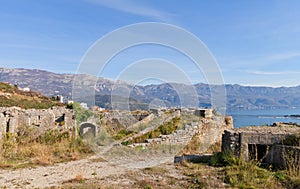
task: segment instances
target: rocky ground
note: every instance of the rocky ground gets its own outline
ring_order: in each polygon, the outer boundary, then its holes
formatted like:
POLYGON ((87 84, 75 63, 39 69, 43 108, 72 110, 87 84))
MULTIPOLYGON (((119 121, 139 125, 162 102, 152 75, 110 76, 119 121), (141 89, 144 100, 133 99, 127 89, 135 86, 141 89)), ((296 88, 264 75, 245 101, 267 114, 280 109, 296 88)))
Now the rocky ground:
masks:
POLYGON ((179 165, 173 163, 174 159, 173 154, 166 152, 155 151, 145 153, 145 152, 138 153, 129 155, 128 152, 117 153, 105 155, 98 154, 85 159, 48 166, 44 166, 30 167, 13 170, 0 170, 0 187, 5 188, 148 188, 197 188, 205 186, 207 188, 224 188, 227 186, 223 182, 224 178, 219 168, 209 166, 202 164, 191 164, 179 165))

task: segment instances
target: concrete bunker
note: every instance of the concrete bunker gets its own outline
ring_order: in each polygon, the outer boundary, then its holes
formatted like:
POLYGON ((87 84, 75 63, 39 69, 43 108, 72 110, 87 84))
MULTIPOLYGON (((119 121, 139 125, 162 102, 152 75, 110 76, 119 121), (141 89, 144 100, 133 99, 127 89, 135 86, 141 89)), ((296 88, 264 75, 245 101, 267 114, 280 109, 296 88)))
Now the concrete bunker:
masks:
POLYGON ((265 164, 271 164, 282 167, 285 166, 285 161, 284 157, 286 154, 286 149, 296 151, 300 151, 295 148, 296 147, 283 145, 282 142, 287 138, 296 133, 300 133, 300 127, 292 127, 290 126, 286 127, 282 126, 278 127, 275 126, 271 127, 259 127, 256 126, 252 127, 247 127, 235 129, 225 130, 222 136, 222 151, 231 151, 235 157, 239 157, 247 161, 252 160, 259 161, 265 164))
POLYGON ((91 136, 96 137, 96 129, 97 127, 92 123, 84 122, 86 123, 82 123, 80 126, 79 134, 84 137, 91 136))
POLYGON ((213 109, 198 109, 194 111, 194 115, 205 118, 211 118, 213 115, 213 109))
POLYGON ((253 160, 263 162, 261 163, 265 163, 266 159, 267 155, 268 157, 269 151, 271 146, 270 145, 260 144, 248 144, 248 154, 249 160, 253 160))

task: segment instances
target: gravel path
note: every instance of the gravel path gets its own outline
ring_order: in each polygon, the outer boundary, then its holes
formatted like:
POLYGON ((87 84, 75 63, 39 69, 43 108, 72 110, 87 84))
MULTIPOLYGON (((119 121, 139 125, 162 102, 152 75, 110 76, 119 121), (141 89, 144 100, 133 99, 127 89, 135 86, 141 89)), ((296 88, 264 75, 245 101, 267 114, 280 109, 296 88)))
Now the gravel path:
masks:
POLYGON ((100 179, 109 176, 117 176, 126 173, 127 171, 134 170, 142 168, 156 166, 168 162, 172 162, 173 158, 165 154, 163 154, 152 156, 146 154, 127 156, 129 155, 123 156, 118 155, 114 158, 110 157, 112 161, 107 161, 102 158, 104 156, 99 154, 85 159, 70 162, 62 163, 50 166, 40 166, 33 168, 25 168, 13 170, 0 170, 0 188, 41 188, 55 186, 59 186, 63 183, 70 180, 75 178, 76 176, 80 176, 86 179, 100 179))
POLYGON ((34 168, 28 168, 13 170, 0 170, 0 186, 10 188, 40 188, 54 186, 58 186, 65 181, 72 179, 74 179, 78 174, 85 178, 94 178, 96 174, 98 178, 99 177, 103 177, 111 175, 122 174, 126 169, 122 167, 115 166, 108 162, 93 162, 93 159, 97 160, 98 156, 94 156, 87 159, 58 164, 51 166, 41 166, 34 168))

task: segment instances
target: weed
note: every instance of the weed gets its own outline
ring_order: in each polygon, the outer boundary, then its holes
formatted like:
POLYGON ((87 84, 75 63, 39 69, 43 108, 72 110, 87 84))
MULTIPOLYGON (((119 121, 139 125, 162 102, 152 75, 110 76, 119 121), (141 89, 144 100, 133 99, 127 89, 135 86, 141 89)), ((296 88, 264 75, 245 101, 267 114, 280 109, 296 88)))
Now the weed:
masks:
POLYGON ((146 139, 149 139, 156 138, 161 135, 168 135, 173 133, 178 129, 180 122, 180 118, 176 117, 177 118, 174 118, 170 121, 161 125, 156 129, 146 133, 141 136, 135 138, 129 141, 127 141, 127 144, 138 143, 142 143, 146 141, 146 139))
POLYGON ((152 187, 153 182, 152 184, 149 180, 140 180, 142 181, 138 181, 137 184, 140 188, 145 189, 153 189, 153 185, 152 187))
POLYGON ((113 135, 113 137, 115 140, 119 140, 122 139, 127 136, 132 134, 133 132, 134 131, 125 130, 127 129, 124 129, 120 130, 117 134, 113 135))
POLYGON ((5 137, 0 140, 0 167, 20 167, 36 165, 50 165, 57 162, 61 162, 78 159, 92 153, 91 148, 83 142, 81 138, 74 138, 70 133, 71 131, 60 132, 56 130, 51 130, 42 135, 37 138, 34 138, 34 134, 29 127, 25 127, 14 134, 7 133, 5 137))
POLYGON ((75 178, 68 180, 62 183, 65 183, 63 184, 68 183, 77 183, 84 184, 85 180, 82 174, 77 174, 75 177, 75 178))
MULTIPOLYGON (((283 159, 285 163, 284 168, 285 166, 285 169, 281 171, 279 171, 275 174, 276 178, 286 186, 284 187, 291 188, 300 188, 300 156, 299 149, 294 148, 292 147, 288 147, 288 145, 284 151, 283 158, 283 159)), ((299 140, 300 139, 296 139, 293 137, 292 136, 291 140, 287 140, 290 142, 292 140, 294 144, 295 140, 298 144, 299 140)))
POLYGON ((104 159, 101 157, 97 157, 99 158, 90 159, 91 162, 106 162, 108 161, 104 159))
POLYGON ((165 168, 161 167, 149 167, 145 168, 143 172, 145 172, 147 174, 154 174, 163 175, 168 172, 165 168))
POLYGON ((294 134, 292 135, 291 135, 285 138, 282 142, 283 145, 292 146, 300 146, 300 135, 298 134, 294 134))
POLYGON ((237 159, 231 162, 231 164, 225 167, 225 182, 229 184, 234 187, 243 188, 283 188, 282 186, 273 175, 272 173, 265 169, 258 167, 259 163, 255 161, 251 161, 247 162, 242 159, 238 158, 237 159))

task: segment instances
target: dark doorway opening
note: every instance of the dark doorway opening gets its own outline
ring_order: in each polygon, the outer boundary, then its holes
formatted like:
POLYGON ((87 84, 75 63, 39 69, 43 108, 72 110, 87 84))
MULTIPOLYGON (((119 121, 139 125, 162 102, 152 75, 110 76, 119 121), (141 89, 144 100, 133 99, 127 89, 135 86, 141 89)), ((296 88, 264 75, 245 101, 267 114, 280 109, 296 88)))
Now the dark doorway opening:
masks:
POLYGON ((96 135, 96 126, 90 123, 84 123, 80 125, 80 130, 79 132, 81 136, 86 137, 91 136, 95 137, 96 135))
POLYGON ((266 157, 269 151, 270 146, 269 145, 259 144, 248 144, 249 159, 251 160, 262 161, 260 162, 264 163, 266 157))
POLYGON ((9 119, 6 124, 6 133, 10 132, 10 127, 9 129, 10 125, 10 119, 9 119))

